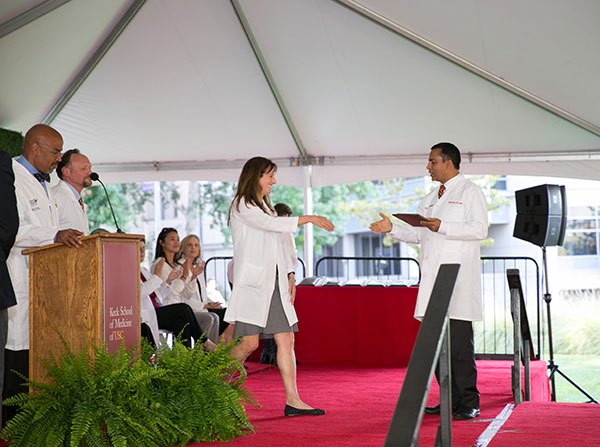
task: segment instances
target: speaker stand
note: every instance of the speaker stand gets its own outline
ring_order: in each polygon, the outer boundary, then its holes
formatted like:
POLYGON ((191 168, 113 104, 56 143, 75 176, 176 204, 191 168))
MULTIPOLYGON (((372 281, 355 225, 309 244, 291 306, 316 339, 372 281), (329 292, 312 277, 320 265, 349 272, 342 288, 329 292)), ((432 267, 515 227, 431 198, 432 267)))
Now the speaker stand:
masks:
POLYGON ((588 398, 590 403, 594 403, 598 404, 599 402, 558 368, 560 367, 554 362, 553 345, 551 314, 551 309, 550 305, 552 300, 552 297, 549 291, 548 271, 547 266, 546 247, 542 246, 543 260, 543 268, 545 283, 544 301, 546 302, 548 321, 549 354, 550 357, 548 367, 550 371, 549 377, 551 385, 551 399, 554 403, 556 400, 555 373, 559 374, 578 390, 588 398))

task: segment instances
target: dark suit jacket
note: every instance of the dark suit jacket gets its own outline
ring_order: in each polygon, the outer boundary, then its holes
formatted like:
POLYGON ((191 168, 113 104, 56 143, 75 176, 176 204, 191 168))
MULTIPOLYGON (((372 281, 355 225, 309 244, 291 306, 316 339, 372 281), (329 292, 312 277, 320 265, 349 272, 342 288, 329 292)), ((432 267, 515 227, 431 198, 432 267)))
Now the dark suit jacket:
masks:
POLYGON ((19 225, 19 220, 14 185, 14 176, 11 157, 5 152, 0 149, 0 309, 5 309, 17 303, 6 263, 8 257, 16 236, 19 225))

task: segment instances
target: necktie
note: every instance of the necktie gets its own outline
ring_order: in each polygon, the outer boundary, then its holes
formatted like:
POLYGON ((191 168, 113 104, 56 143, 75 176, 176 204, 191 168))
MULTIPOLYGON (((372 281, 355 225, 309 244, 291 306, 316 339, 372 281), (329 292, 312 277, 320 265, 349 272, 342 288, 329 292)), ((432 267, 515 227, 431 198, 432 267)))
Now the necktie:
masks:
POLYGON ((438 199, 440 199, 443 195, 445 191, 446 187, 442 184, 439 189, 438 194, 438 199))
MULTIPOLYGON (((151 299, 152 303, 155 308, 159 308, 161 306, 155 293, 153 292, 149 294, 149 296, 151 299)), ((142 282, 146 282, 147 281, 146 279, 140 271, 140 278, 142 282)))
POLYGON ((46 182, 50 182, 50 175, 48 174, 38 172, 33 174, 33 176, 41 183, 46 182))
POLYGON ((83 211, 85 212, 85 209, 83 201, 81 197, 80 197, 78 201, 83 211))

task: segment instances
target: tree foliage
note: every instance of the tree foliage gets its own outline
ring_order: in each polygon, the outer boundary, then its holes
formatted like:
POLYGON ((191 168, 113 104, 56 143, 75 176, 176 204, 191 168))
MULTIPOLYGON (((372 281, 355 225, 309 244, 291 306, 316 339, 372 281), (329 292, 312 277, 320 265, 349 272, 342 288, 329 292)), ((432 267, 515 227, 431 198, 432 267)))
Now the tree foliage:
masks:
MULTIPOLYGON (((107 185, 106 189, 115 213, 116 218, 120 228, 125 232, 130 231, 139 220, 143 219, 145 204, 152 199, 152 192, 143 192, 141 183, 124 183, 122 184, 107 185)), ((86 205, 86 211, 90 227, 90 231, 101 227, 107 230, 116 230, 114 224, 112 214, 102 186, 94 186, 83 189, 82 197, 86 205)))
MULTIPOLYGON (((400 222, 391 214, 401 212, 414 212, 422 198, 438 184, 425 177, 425 189, 416 189, 413 194, 403 194, 405 183, 402 179, 389 179, 379 182, 378 193, 366 199, 340 203, 337 211, 349 214, 359 219, 362 225, 366 228, 370 222, 380 220, 379 212, 388 216, 394 222, 400 222)), ((480 187, 486 197, 489 211, 493 211, 510 203, 508 199, 502 195, 501 191, 494 188, 500 176, 481 176, 470 176, 468 178, 480 187)), ((388 236, 384 236, 384 244, 388 245, 396 241, 388 236)), ((481 244, 487 246, 493 243, 492 239, 488 239, 481 244)))
MULTIPOLYGON (((353 197, 360 198, 366 198, 369 194, 374 192, 371 181, 347 185, 338 185, 313 189, 314 214, 328 217, 334 224, 336 228, 334 232, 330 233, 320 230, 314 231, 315 244, 315 253, 320 255, 323 245, 334 245, 339 236, 343 236, 347 222, 351 216, 338 212, 338 205, 340 201, 349 200, 353 197)), ((228 224, 229 208, 235 193, 235 183, 227 183, 216 182, 202 184, 198 205, 202 213, 211 216, 210 226, 220 230, 229 245, 230 242, 230 230, 228 224)), ((270 198, 272 204, 285 203, 293 210, 295 216, 304 215, 304 192, 302 188, 286 186, 274 186, 270 198)), ((303 227, 296 235, 296 243, 298 247, 302 247, 304 239, 303 227)))
MULTIPOLYGON (((388 179, 374 182, 370 181, 323 187, 313 189, 313 213, 329 218, 335 225, 335 232, 329 233, 318 229, 314 231, 314 246, 315 254, 321 254, 323 246, 335 244, 339 237, 344 235, 348 221, 352 218, 358 219, 367 232, 368 224, 379 219, 379 212, 389 215, 396 212, 411 212, 415 210, 418 203, 434 186, 430 179, 425 178, 424 188, 407 191, 404 179, 388 179)), ((163 208, 172 207, 175 214, 186 215, 186 222, 190 227, 195 215, 211 216, 208 220, 210 227, 221 232, 225 240, 225 247, 231 244, 230 229, 228 223, 229 208, 235 192, 236 184, 225 182, 208 182, 202 183, 190 182, 190 194, 187 202, 183 204, 177 184, 170 182, 161 182, 161 191, 163 208)), ((107 187, 119 224, 124 231, 128 230, 144 216, 145 205, 152 199, 152 192, 143 192, 141 184, 127 183, 107 187)), ((114 227, 109 207, 101 187, 92 187, 84 190, 84 199, 88 206, 88 217, 91 229, 102 227, 109 229, 114 227)), ((302 188, 276 185, 272 190, 270 198, 273 205, 279 202, 285 203, 291 207, 295 216, 304 215, 304 192, 302 188)), ((499 190, 494 188, 499 176, 470 176, 470 179, 481 187, 488 201, 488 209, 492 211, 509 203, 499 190)), ((296 244, 300 249, 304 242, 304 227, 296 233, 296 244)), ((387 236, 383 243, 389 244, 393 242, 387 236)), ((493 241, 488 240, 484 244, 490 245, 493 241)))
MULTIPOLYGON (((323 246, 335 244, 337 240, 345 234, 346 224, 352 216, 344 212, 343 208, 340 208, 340 204, 352 200, 366 200, 375 190, 371 182, 361 182, 352 184, 330 186, 313 189, 313 214, 327 217, 335 226, 335 230, 331 233, 318 229, 314 230, 314 251, 316 255, 321 254, 323 246)), ((285 203, 292 208, 295 216, 304 215, 304 192, 301 187, 277 186, 272 189, 271 198, 272 204, 285 203)), ((304 233, 303 228, 296 235, 296 247, 302 247, 304 242, 304 233)))

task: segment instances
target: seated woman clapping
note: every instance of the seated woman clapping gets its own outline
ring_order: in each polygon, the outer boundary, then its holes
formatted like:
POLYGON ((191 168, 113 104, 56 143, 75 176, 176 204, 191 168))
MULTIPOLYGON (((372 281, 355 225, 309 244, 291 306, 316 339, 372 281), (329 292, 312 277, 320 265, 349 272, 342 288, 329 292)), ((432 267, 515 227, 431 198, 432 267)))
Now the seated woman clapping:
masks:
POLYGON ((201 249, 199 238, 195 235, 188 235, 181 242, 180 247, 175 257, 176 262, 183 267, 183 272, 182 277, 184 280, 185 286, 180 296, 182 302, 189 304, 201 324, 207 328, 207 333, 210 339, 218 342, 220 333, 220 318, 218 314, 210 311, 220 309, 221 306, 208 301, 204 276, 204 269, 205 263, 201 258, 201 249))
POLYGON ((209 325, 208 316, 216 323, 219 335, 224 334, 226 343, 232 341, 232 330, 227 330, 229 323, 224 321, 225 307, 221 302, 212 301, 209 296, 204 276, 204 269, 205 263, 201 258, 201 247, 199 239, 196 235, 188 235, 181 242, 180 248, 175 258, 179 264, 183 266, 183 277, 190 279, 182 293, 183 301, 189 304, 194 310, 202 325, 209 325))
MULTIPOLYGON (((147 325, 150 333, 145 333, 150 344, 156 345, 158 340, 158 329, 164 329, 172 332, 177 335, 181 334, 182 341, 187 346, 191 346, 191 338, 204 344, 206 349, 215 350, 215 345, 203 335, 204 331, 196 319, 192 309, 186 304, 163 305, 171 292, 173 282, 182 276, 182 268, 171 269, 162 280, 165 260, 161 259, 153 265, 154 274, 147 270, 144 266, 140 264, 140 293, 142 322, 147 325)), ((139 245, 140 263, 145 260, 145 240, 141 240, 139 245)))
POLYGON ((181 246, 178 233, 174 228, 166 228, 161 231, 157 240, 155 259, 152 268, 154 272, 158 263, 163 263, 163 267, 160 276, 165 281, 173 269, 181 269, 181 276, 174 280, 171 285, 171 291, 166 300, 166 304, 185 304, 191 307, 198 322, 205 332, 207 338, 213 343, 217 343, 219 339, 219 335, 218 331, 219 327, 218 317, 208 313, 207 311, 202 312, 202 306, 199 302, 199 297, 196 301, 192 294, 196 279, 203 269, 204 266, 190 263, 184 266, 176 262, 175 257, 181 246))

